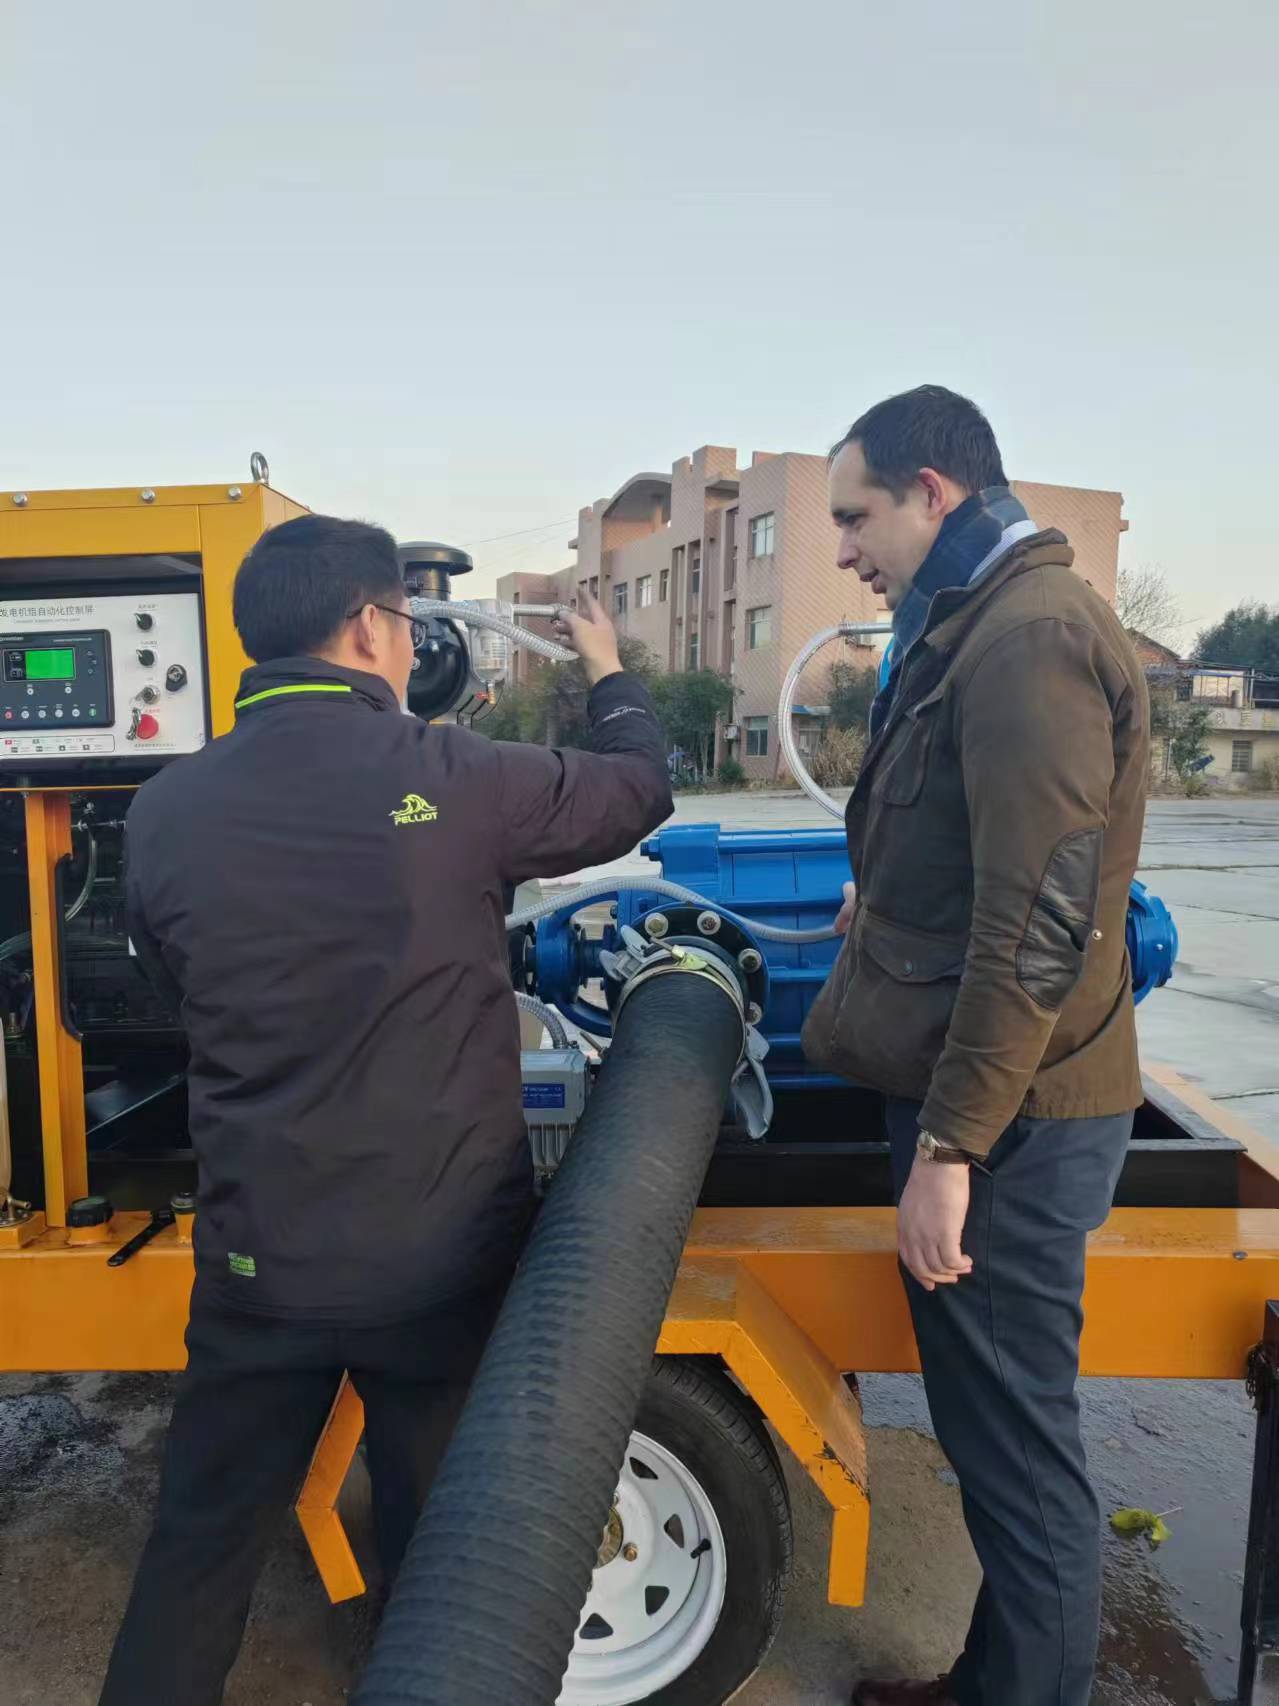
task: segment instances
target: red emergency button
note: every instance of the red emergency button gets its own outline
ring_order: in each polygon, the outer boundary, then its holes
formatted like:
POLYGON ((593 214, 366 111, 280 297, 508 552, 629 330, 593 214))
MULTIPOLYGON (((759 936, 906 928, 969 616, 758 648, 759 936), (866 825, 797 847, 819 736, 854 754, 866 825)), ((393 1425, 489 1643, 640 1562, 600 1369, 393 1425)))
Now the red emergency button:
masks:
POLYGON ((136 730, 136 738, 142 741, 150 740, 158 734, 160 726, 158 720, 153 714, 146 712, 140 716, 136 730))

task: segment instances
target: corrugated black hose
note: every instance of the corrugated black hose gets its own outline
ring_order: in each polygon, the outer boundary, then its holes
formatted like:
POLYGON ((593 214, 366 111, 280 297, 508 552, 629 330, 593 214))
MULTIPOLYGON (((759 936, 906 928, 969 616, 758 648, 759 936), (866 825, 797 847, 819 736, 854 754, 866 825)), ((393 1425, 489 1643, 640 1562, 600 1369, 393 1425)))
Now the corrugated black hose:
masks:
POLYGON ((686 970, 638 979, 617 1018, 616 1033, 581 1123, 550 1189, 400 1573, 365 1675, 355 1693, 355 1706, 553 1706, 559 1692, 692 1213, 709 1163, 744 1032, 740 1009, 721 982, 686 970))

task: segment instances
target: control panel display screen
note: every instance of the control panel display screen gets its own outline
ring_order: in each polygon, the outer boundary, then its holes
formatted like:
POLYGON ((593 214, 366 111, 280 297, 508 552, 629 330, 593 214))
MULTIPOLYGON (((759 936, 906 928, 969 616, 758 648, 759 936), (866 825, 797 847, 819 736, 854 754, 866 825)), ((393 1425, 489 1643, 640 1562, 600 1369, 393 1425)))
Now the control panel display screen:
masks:
POLYGON ((75 679, 76 673, 75 652, 73 648, 28 649, 25 654, 25 676, 28 681, 70 681, 75 679))

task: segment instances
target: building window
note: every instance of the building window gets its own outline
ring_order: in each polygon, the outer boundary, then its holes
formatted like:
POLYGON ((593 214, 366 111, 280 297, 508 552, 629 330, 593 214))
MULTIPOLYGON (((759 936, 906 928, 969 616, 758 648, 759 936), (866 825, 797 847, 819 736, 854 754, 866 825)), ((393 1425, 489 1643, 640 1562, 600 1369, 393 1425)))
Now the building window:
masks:
POLYGON ((689 556, 689 591, 691 599, 695 600, 700 596, 701 580, 701 542, 693 542, 688 546, 689 556))
POLYGON ((729 601, 724 606, 724 628, 723 632, 724 666, 730 673, 735 665, 735 602, 729 601))
POLYGON ((662 568, 659 574, 659 602, 667 602, 669 597, 670 569, 662 568))
POLYGON ((731 508, 726 512, 724 542, 724 567, 725 591, 731 591, 735 585, 738 557, 738 549, 736 541, 736 527, 738 512, 736 508, 731 508))
POLYGON ((769 721, 767 716, 745 718, 746 736, 746 751, 748 756, 763 757, 768 755, 769 721))
POLYGON ((771 639, 771 606, 751 608, 746 612, 748 650, 758 649, 770 643, 771 639))
POLYGON ((690 671, 694 671, 700 669, 700 637, 697 630, 693 630, 689 636, 688 645, 688 662, 687 666, 690 671))
POLYGON ((671 578, 674 598, 678 604, 681 591, 680 581, 683 568, 684 547, 677 547, 672 551, 671 566, 671 578))
POLYGON ((614 588, 614 615, 619 616, 626 616, 628 609, 628 583, 621 583, 614 588))
POLYGON ((1232 753, 1231 768, 1233 773, 1247 773, 1252 771, 1254 741, 1237 739, 1232 741, 1232 753))
POLYGON ((772 556, 775 548, 775 513, 769 513, 752 518, 750 525, 750 558, 755 559, 772 556))
POLYGON ((589 588, 591 596, 598 599, 599 593, 599 576, 590 577, 589 588))
POLYGON ((636 607, 641 609, 650 607, 653 601, 652 576, 650 574, 638 577, 636 585, 636 607))

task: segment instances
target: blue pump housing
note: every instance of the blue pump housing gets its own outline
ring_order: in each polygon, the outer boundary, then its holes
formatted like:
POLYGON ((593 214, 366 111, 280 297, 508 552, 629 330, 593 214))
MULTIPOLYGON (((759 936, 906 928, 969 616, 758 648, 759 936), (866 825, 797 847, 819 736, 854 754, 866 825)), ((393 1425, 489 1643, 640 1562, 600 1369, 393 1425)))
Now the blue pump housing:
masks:
MULTIPOLYGON (((741 919, 797 930, 829 923, 838 909, 849 873, 846 838, 842 830, 724 831, 716 823, 665 828, 642 845, 642 854, 659 865, 662 876, 693 891, 741 919)), ((807 1011, 826 979, 841 944, 834 938, 804 945, 756 939, 768 973, 768 995, 759 1027, 771 1046, 764 1066, 774 1089, 811 1087, 839 1082, 816 1074, 804 1062, 799 1037, 807 1011)), ((590 938, 573 924, 572 907, 541 921, 537 937, 537 992, 574 1022, 596 1035, 609 1033, 605 1015, 579 996, 580 985, 598 975, 600 948, 610 946, 617 930, 610 926, 602 940, 590 938)), ((1134 880, 1128 909, 1127 936, 1136 1002, 1169 980, 1178 952, 1177 929, 1165 904, 1134 880)), ((672 903, 637 889, 618 894, 616 925, 633 924, 649 912, 672 903)))

